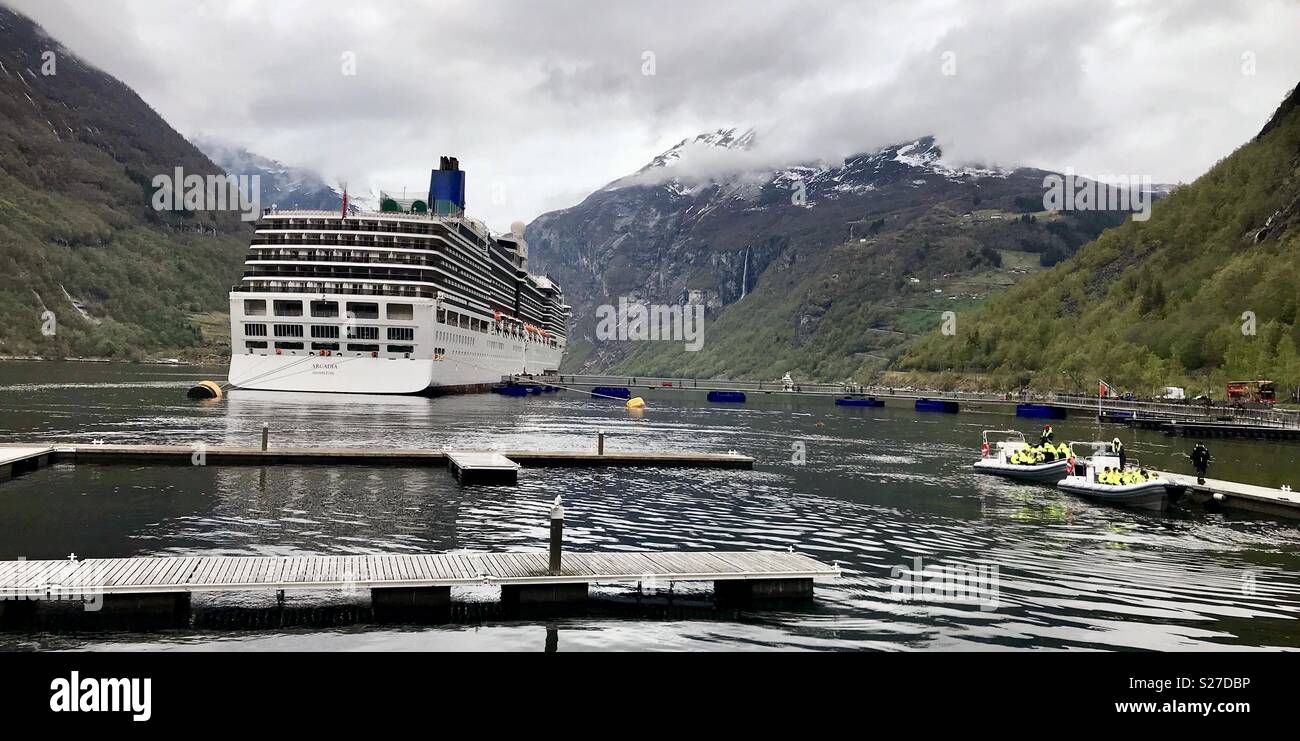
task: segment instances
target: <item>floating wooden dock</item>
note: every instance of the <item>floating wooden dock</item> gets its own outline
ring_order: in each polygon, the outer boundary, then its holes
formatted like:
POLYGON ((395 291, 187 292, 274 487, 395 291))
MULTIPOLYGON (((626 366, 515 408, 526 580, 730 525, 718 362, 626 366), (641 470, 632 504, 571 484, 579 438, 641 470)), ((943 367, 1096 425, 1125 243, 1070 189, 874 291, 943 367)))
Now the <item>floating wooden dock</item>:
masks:
POLYGON ((1199 484, 1196 476, 1157 471, 1158 475, 1184 487, 1196 501, 1204 503, 1213 502, 1222 506, 1276 516, 1295 518, 1300 516, 1300 492, 1292 491, 1208 478, 1199 484))
POLYGON ((449 451, 447 455, 449 469, 460 484, 487 484, 514 485, 517 481, 520 464, 499 453, 484 451, 449 451))
POLYGON ((50 447, 0 447, 0 482, 9 480, 16 475, 48 465, 52 461, 54 449, 50 447))
POLYGON ((1300 440, 1300 428, 1275 425, 1241 424, 1225 422, 1176 421, 1163 423, 1155 428, 1173 436, 1201 438, 1230 438, 1264 440, 1282 440, 1289 441, 1300 440))
POLYGON ((34 602, 61 600, 103 601, 101 606, 112 611, 162 611, 169 614, 187 611, 192 593, 250 591, 319 590, 370 590, 375 608, 431 608, 450 604, 450 587, 492 585, 502 588, 502 602, 510 604, 566 603, 586 600, 588 587, 595 583, 647 583, 663 586, 678 582, 713 582, 717 599, 725 601, 811 599, 814 580, 838 577, 840 569, 795 552, 565 552, 559 570, 550 570, 547 552, 525 552, 446 554, 400 554, 279 557, 154 557, 0 562, 0 611, 30 609, 34 602))
POLYGON ((754 458, 739 453, 604 451, 602 439, 596 451, 450 451, 435 449, 334 448, 271 447, 263 448, 193 445, 66 445, 42 447, 0 445, 0 457, 6 477, 54 462, 113 463, 136 463, 149 462, 179 465, 270 465, 274 464, 339 465, 448 466, 462 483, 511 483, 505 468, 534 467, 680 467, 753 469, 754 458), (462 462, 459 466, 453 460, 453 456, 462 462))

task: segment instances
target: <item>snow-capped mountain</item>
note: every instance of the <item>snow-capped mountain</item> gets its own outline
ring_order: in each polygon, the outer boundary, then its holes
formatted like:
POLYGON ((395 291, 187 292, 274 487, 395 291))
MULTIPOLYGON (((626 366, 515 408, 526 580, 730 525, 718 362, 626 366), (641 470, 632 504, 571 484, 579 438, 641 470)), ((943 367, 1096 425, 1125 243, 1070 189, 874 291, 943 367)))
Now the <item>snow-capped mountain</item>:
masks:
MULTIPOLYGON (((830 162, 792 163, 775 168, 762 162, 753 130, 725 129, 682 140, 632 174, 609 183, 572 208, 541 215, 526 228, 533 264, 559 280, 574 308, 573 340, 587 339, 593 351, 586 355, 572 342, 567 368, 597 370, 616 365, 633 349, 643 356, 647 348, 597 340, 593 332, 596 307, 626 299, 649 303, 704 302, 713 334, 779 331, 790 348, 815 340, 819 319, 837 302, 864 306, 897 305, 904 286, 918 285, 909 279, 997 269, 1002 250, 1022 251, 1046 265, 1060 259, 1105 227, 1123 220, 1123 215, 1063 214, 1038 222, 1031 214, 1043 211, 1043 170, 962 166, 946 161, 939 143, 928 136, 830 162), (810 299, 782 294, 791 290, 808 291, 822 280, 845 285, 845 270, 870 272, 870 291, 810 299), (755 327, 750 321, 759 305, 769 307, 778 326, 755 327), (855 259, 870 252, 869 264, 838 263, 833 255, 853 244, 855 259), (731 311, 744 298, 745 311, 731 311)), ((745 370, 731 358, 718 358, 717 371, 745 370)), ((623 369, 642 373, 669 369, 652 363, 623 369)))
MULTIPOLYGON (((207 137, 195 137, 191 142, 230 175, 259 175, 260 183, 260 205, 264 208, 275 206, 281 209, 314 209, 333 210, 341 207, 341 193, 337 188, 326 183, 320 175, 308 169, 290 166, 273 159, 251 152, 245 148, 207 137)), ((349 192, 349 204, 367 209, 366 195, 360 197, 349 192)))
POLYGON ((749 151, 755 142, 755 132, 752 128, 738 134, 736 128, 708 132, 685 139, 658 155, 632 175, 615 181, 605 189, 629 186, 645 182, 644 176, 664 170, 671 171, 674 165, 680 163, 684 154, 688 155, 708 150, 749 151))

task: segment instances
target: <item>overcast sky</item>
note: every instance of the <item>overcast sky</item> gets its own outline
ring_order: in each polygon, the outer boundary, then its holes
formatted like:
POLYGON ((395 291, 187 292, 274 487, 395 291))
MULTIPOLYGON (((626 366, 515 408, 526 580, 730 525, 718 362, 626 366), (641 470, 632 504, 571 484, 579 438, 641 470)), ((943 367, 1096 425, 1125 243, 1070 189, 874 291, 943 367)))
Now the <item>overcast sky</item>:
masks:
POLYGON ((69 48, 128 84, 184 135, 210 135, 358 187, 424 187, 439 154, 457 154, 468 173, 468 209, 495 229, 576 203, 589 192, 636 169, 680 139, 720 127, 758 128, 756 156, 771 164, 838 157, 927 134, 935 134, 950 159, 1101 174, 1149 175, 1157 182, 1190 181, 1256 133, 1300 74, 1300 0, 1101 0, 1086 2, 938 0, 872 1, 657 0, 644 2, 333 0, 0 0, 32 17, 69 48), (355 57, 355 75, 344 75, 344 54, 355 57))

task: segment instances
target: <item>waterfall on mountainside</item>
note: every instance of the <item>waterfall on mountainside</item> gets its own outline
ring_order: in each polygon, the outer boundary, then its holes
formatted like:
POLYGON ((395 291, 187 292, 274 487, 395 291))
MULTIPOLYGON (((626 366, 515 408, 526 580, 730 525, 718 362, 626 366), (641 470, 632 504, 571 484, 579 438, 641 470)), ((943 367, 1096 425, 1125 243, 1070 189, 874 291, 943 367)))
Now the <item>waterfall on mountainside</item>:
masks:
POLYGON ((742 294, 740 299, 744 299, 747 293, 748 271, 748 261, 750 249, 748 246, 745 253, 742 275, 742 294))

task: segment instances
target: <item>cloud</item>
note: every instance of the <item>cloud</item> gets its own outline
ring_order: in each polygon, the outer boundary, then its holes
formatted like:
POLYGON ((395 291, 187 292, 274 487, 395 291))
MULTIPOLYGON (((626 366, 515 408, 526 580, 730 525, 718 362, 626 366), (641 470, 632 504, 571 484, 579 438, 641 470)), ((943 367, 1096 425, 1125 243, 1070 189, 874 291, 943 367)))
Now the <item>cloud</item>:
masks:
POLYGON ((1279 1, 1233 5, 1209 0, 1112 0, 1102 3, 930 0, 911 2, 728 1, 615 4, 604 2, 397 2, 374 6, 330 0, 274 2, 202 0, 179 10, 168 0, 8 0, 76 52, 129 84, 185 135, 209 134, 290 164, 313 168, 329 179, 418 189, 441 154, 457 154, 468 171, 469 209, 497 229, 569 202, 637 169, 676 142, 703 131, 740 126, 760 131, 755 149, 731 158, 707 151, 689 165, 702 174, 821 159, 829 160, 927 134, 936 135, 950 160, 1148 175, 1159 181, 1191 180, 1258 130, 1285 92, 1300 79, 1300 5, 1279 1), (355 54, 356 75, 343 75, 343 54, 355 54), (1242 74, 1245 54, 1254 55, 1254 75, 1242 74), (955 74, 945 74, 944 59, 955 60, 955 74))

